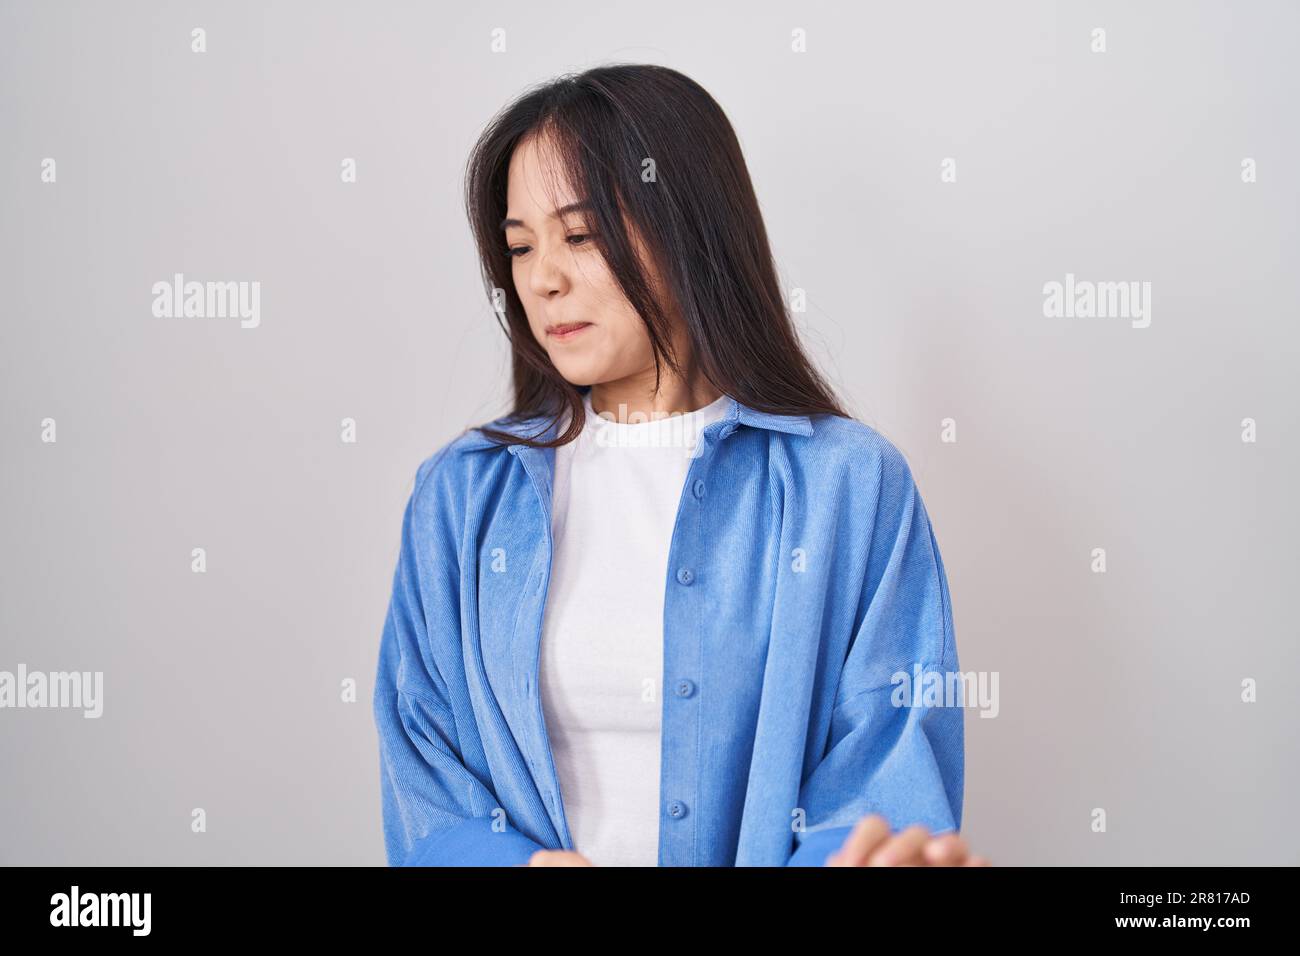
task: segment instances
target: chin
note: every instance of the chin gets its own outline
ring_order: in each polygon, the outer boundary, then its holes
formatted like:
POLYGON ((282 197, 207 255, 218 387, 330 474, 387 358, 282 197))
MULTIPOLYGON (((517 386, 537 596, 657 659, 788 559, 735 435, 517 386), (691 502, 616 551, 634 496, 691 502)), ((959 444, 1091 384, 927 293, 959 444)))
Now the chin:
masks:
POLYGON ((606 380, 603 370, 599 370, 587 363, 575 363, 571 361, 556 364, 553 359, 556 368, 565 380, 576 387, 581 387, 595 384, 606 380))

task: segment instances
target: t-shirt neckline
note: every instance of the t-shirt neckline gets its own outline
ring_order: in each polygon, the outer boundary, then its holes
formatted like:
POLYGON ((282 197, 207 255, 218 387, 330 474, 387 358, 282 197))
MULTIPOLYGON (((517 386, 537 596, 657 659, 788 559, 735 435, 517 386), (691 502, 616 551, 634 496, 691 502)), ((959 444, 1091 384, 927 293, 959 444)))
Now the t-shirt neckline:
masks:
POLYGON ((698 431, 709 424, 726 416, 731 399, 724 393, 706 406, 684 413, 666 413, 661 417, 646 417, 645 414, 628 413, 629 421, 619 421, 604 417, 592 407, 590 391, 584 392, 583 401, 587 422, 601 428, 622 431, 646 432, 677 428, 683 428, 698 431))

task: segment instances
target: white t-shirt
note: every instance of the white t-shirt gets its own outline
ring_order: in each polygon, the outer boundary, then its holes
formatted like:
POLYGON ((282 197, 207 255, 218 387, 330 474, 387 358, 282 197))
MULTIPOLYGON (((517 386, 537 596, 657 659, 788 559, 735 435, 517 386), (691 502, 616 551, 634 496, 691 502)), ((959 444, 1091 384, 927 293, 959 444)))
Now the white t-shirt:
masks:
POLYGON ((592 409, 589 392, 585 399, 587 425, 577 439, 556 449, 552 514, 553 553, 540 654, 540 690, 546 727, 561 787, 561 797, 574 848, 598 866, 657 866, 658 860, 663 654, 663 612, 668 554, 683 487, 701 429, 726 415, 731 399, 725 395, 699 410, 658 420, 625 422, 604 420, 592 409))

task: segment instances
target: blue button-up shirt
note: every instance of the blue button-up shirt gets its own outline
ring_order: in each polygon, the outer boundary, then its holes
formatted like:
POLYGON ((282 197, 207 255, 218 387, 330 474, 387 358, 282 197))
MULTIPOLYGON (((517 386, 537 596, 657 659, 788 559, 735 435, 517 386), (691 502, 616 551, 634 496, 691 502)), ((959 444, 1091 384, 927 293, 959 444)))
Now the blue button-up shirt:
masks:
MULTIPOLYGON (((948 584, 936 539, 908 465, 896 447, 868 425, 839 416, 781 416, 756 411, 732 399, 727 415, 703 429, 683 487, 669 549, 663 619, 659 866, 821 866, 863 815, 879 812, 895 831, 918 822, 936 833, 960 828, 963 794, 963 709, 949 698, 909 689, 958 671, 948 584)), ((373 704, 379 737, 384 837, 390 865, 516 865, 539 849, 584 849, 573 846, 545 727, 538 684, 540 640, 551 566, 551 502, 554 450, 497 443, 470 429, 421 462, 404 515, 392 596, 382 635, 373 704)), ((541 418, 493 426, 520 436, 555 435, 541 418)))

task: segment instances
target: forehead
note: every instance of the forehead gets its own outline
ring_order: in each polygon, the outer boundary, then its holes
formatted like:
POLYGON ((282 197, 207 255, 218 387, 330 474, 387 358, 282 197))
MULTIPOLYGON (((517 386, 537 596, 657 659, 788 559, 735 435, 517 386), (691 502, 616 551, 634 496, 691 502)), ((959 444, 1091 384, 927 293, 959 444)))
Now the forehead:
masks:
POLYGON ((507 200, 507 217, 526 219, 555 215, 557 210, 576 201, 577 196, 565 173, 565 169, 556 153, 545 141, 530 137, 519 144, 512 154, 508 169, 507 200))

